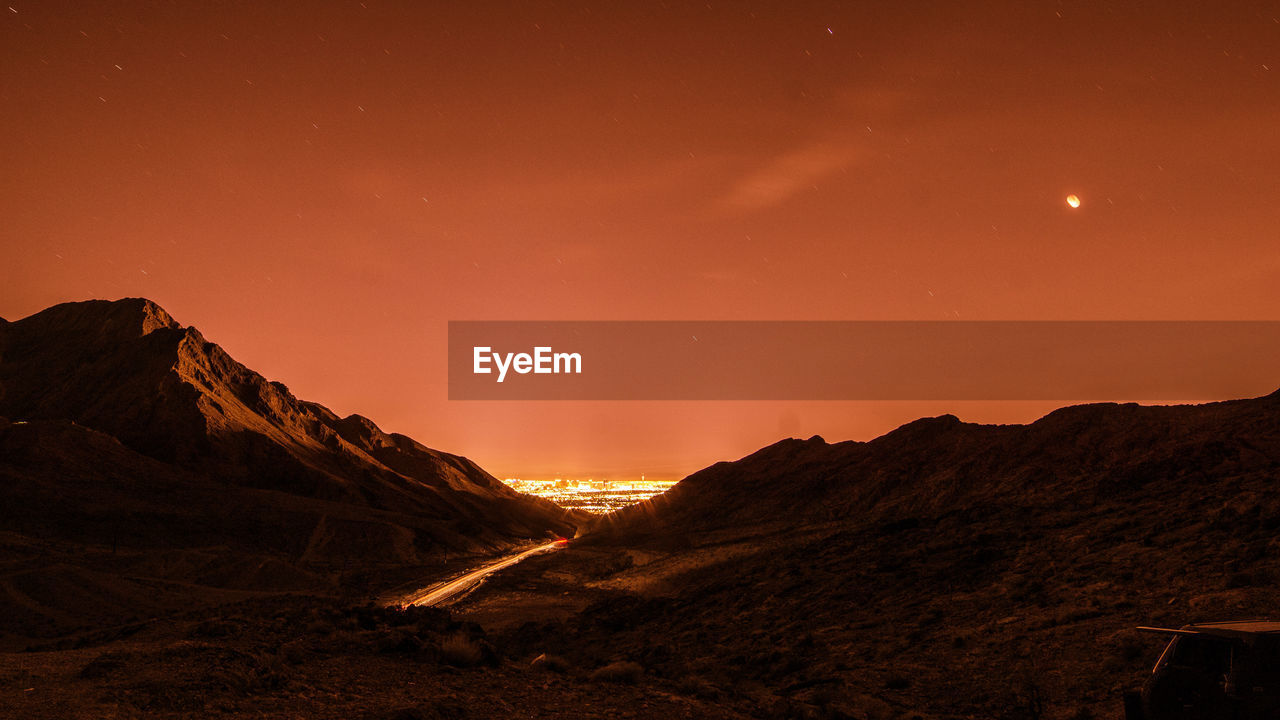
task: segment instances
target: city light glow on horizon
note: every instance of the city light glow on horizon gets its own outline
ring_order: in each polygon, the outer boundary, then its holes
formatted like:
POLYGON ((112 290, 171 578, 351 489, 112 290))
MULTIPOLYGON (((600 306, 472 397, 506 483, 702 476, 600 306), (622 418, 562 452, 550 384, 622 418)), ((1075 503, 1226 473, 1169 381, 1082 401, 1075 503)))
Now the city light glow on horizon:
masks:
POLYGON ((551 479, 538 479, 504 478, 503 482, 517 491, 550 500, 563 507, 598 514, 608 513, 641 502, 664 492, 679 481, 670 479, 662 480, 646 479, 643 475, 637 480, 615 480, 590 478, 582 479, 556 477, 551 479))

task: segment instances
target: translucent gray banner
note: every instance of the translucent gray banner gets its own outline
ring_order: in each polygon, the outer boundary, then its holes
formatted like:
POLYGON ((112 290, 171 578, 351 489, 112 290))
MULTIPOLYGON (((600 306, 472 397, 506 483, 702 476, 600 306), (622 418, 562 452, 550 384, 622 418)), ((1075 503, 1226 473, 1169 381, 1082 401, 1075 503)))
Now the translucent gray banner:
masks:
POLYGON ((451 400, 1144 400, 1202 400, 1263 395, 1280 388, 1280 321, 976 321, 970 322, 828 321, 455 321, 449 323, 449 396, 451 400))

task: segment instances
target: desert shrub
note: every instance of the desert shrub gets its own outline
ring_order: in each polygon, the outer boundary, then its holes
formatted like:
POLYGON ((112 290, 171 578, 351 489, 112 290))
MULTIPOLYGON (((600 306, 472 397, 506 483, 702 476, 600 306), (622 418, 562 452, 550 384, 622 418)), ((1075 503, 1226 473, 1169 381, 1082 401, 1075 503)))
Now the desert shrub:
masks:
POLYGON ((317 644, 318 648, 326 654, 341 654, 350 653, 362 649, 365 644, 361 634, 351 629, 340 629, 330 634, 317 644))
POLYGON ((605 557, 599 558, 589 564, 585 569, 585 574, 592 578, 601 579, 629 569, 634 565, 633 557, 625 551, 616 551, 605 557))
POLYGON ((286 663, 276 653, 258 652, 246 655, 242 661, 228 664, 212 674, 217 681, 230 691, 248 695, 279 690, 288 686, 291 680, 292 672, 286 663))
POLYGON ((694 548, 694 543, 692 538, 689 534, 672 531, 665 534, 658 538, 656 543, 657 549, 666 552, 680 552, 690 550, 694 548))
POLYGON ((402 609, 393 607, 385 609, 385 621, 392 626, 415 625, 424 629, 443 629, 449 622, 450 617, 448 611, 437 608, 410 606, 402 609))
POLYGON ((1112 656, 1105 659, 1098 668, 1099 672, 1104 676, 1116 676, 1126 672, 1128 669, 1127 664, 1118 657, 1112 656))
POLYGON ((571 665, 569 661, 557 655, 542 653, 531 662, 531 666, 538 669, 563 674, 569 670, 571 665))
POLYGON ((304 662, 308 658, 309 650, 307 643, 301 639, 288 642, 280 646, 277 654, 283 662, 289 665, 298 665, 304 662))
POLYGON ((78 676, 87 679, 95 679, 104 677, 124 666, 124 655, 110 652, 98 656, 88 663, 79 671, 78 676))
POLYGON ((1146 656, 1147 652, 1145 646, 1135 637, 1130 636, 1122 639, 1119 644, 1117 650, 1117 654, 1124 662, 1129 663, 1142 659, 1146 656))
POLYGON ((644 669, 637 663, 629 661, 617 661, 601 667, 592 672, 590 677, 594 681, 599 681, 629 684, 637 684, 643 676, 644 669))
POLYGON ((407 707, 394 710, 388 714, 379 717, 392 720, 462 720, 473 716, 466 705, 450 701, 442 701, 434 704, 407 707))
POLYGON ((1269 585, 1273 582, 1272 578, 1268 572, 1264 569, 1255 569, 1238 571, 1229 576, 1226 582, 1226 588, 1231 589, 1269 585))
POLYGON ((1037 682, 1029 675, 1023 681, 1019 687, 1008 700, 1001 717, 1004 720, 1040 720, 1044 717, 1045 699, 1043 690, 1037 682))
POLYGON ((351 611, 357 623, 358 627, 362 630, 375 630, 384 619, 384 613, 383 609, 372 605, 367 605, 354 608, 351 611))
POLYGON ((413 632, 400 628, 394 628, 379 633, 376 643, 378 652, 383 653, 413 653, 422 649, 423 643, 413 632))
POLYGON ((839 697, 839 693, 836 687, 832 684, 823 684, 814 689, 810 694, 808 700, 810 703, 824 709, 830 709, 839 697))
POLYGON ((191 634, 196 637, 215 638, 225 638, 237 633, 240 628, 239 624, 225 619, 217 618, 203 621, 196 625, 191 634))
POLYGON ((483 651, 480 645, 465 634, 458 633, 450 636, 441 642, 440 649, 440 662, 457 667, 472 667, 480 663, 483 658, 483 651))
POLYGON ((709 700, 715 700, 719 695, 719 690, 706 679, 696 674, 687 674, 677 679, 676 688, 682 694, 709 700))
POLYGON ((1019 576, 1012 584, 1010 598, 1017 603, 1025 603, 1034 602, 1042 604, 1046 599, 1047 589, 1043 580, 1036 578, 1029 578, 1025 576, 1019 576))
POLYGON ((909 677, 898 673, 895 673, 888 676, 885 680, 884 684, 885 688, 893 690, 903 690, 911 687, 911 681, 909 677))

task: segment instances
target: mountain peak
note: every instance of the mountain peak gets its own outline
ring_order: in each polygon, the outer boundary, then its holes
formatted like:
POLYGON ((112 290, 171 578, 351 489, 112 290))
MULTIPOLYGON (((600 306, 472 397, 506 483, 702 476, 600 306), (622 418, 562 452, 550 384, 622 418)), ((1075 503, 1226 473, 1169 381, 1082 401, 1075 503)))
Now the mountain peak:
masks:
POLYGON ((59 304, 34 314, 17 322, 25 325, 81 333, 88 337, 107 338, 120 338, 141 337, 161 329, 178 329, 182 326, 158 304, 148 299, 131 297, 113 301, 105 300, 92 300, 59 304))
POLYGON ((141 333, 144 335, 161 328, 176 329, 182 327, 173 317, 158 304, 148 298, 125 298, 111 303, 119 308, 118 312, 125 316, 131 314, 139 320, 141 333))
POLYGON ((902 425, 876 440, 883 441, 890 438, 917 440, 930 437, 934 437, 943 433, 965 425, 957 416, 950 414, 945 414, 934 417, 920 418, 902 425))
POLYGON ((281 383, 268 381, 191 327, 183 327, 155 302, 142 298, 63 303, 0 328, 0 415, 31 420, 68 421, 113 437, 131 451, 185 472, 232 485, 281 492, 309 501, 338 502, 354 517, 377 511, 407 514, 406 526, 420 548, 469 548, 573 530, 573 517, 550 503, 522 497, 464 459, 431 449, 403 436, 389 436, 370 419, 355 414, 342 419, 322 405, 300 401, 281 383))
POLYGON ((385 433, 370 419, 358 414, 352 414, 331 424, 342 438, 352 444, 363 449, 368 450, 377 447, 390 447, 394 445, 390 437, 385 433))

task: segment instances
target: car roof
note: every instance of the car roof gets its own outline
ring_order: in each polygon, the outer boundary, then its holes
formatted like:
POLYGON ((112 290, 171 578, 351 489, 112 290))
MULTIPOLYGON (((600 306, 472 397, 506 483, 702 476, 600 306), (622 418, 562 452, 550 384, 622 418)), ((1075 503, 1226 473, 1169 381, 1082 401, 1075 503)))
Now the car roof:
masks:
POLYGON ((1231 639, 1237 639, 1265 635, 1274 635, 1280 638, 1280 621, 1258 620, 1243 620, 1187 624, 1177 629, 1168 628, 1138 627, 1142 631, 1176 635, 1206 635, 1231 639))
POLYGON ((1270 621, 1250 620, 1248 621, 1233 621, 1191 624, 1183 628, 1186 629, 1207 634, 1231 636, 1263 634, 1280 634, 1280 622, 1270 621))

